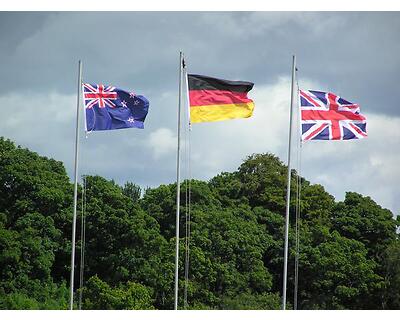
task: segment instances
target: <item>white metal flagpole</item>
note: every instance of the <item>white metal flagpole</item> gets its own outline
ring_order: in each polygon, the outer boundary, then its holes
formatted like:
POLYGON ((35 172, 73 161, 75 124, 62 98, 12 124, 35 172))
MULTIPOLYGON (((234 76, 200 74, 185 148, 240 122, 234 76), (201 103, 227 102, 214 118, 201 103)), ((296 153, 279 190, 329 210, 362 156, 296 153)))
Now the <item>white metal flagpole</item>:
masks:
POLYGON ((78 173, 78 165, 79 143, 79 121, 80 107, 82 84, 82 63, 79 59, 78 85, 77 101, 76 126, 75 149, 74 179, 74 189, 73 212, 72 237, 71 263, 70 284, 70 310, 73 310, 73 302, 74 284, 75 250, 76 224, 77 208, 77 195, 78 173))
POLYGON ((286 206, 285 236, 284 251, 284 258, 283 281, 282 306, 282 309, 285 310, 286 308, 286 302, 287 280, 287 275, 288 253, 288 249, 289 227, 289 220, 290 198, 290 193, 291 171, 291 146, 293 114, 293 104, 298 100, 294 97, 295 87, 295 80, 296 60, 296 56, 293 54, 292 74, 291 95, 290 117, 289 128, 289 135, 288 158, 288 166, 287 183, 286 206))
POLYGON ((180 57, 179 80, 179 92, 178 115, 178 126, 177 133, 178 137, 177 150, 177 182, 176 205, 176 242, 175 265, 175 291, 174 306, 174 310, 178 310, 178 285, 179 277, 178 273, 179 269, 178 262, 179 264, 179 233, 180 211, 180 154, 181 122, 181 109, 182 101, 183 69, 183 62, 184 56, 182 52, 180 52, 180 57))

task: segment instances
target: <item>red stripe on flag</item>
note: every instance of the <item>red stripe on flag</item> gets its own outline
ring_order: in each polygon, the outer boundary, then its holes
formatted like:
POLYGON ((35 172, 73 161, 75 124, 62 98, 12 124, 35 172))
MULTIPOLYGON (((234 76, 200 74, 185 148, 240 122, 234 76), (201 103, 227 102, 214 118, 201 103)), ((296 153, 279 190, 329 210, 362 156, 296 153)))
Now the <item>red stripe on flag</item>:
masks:
POLYGON ((246 103, 253 102, 251 99, 247 98, 247 92, 235 92, 224 90, 190 90, 189 92, 190 106, 203 106, 210 105, 227 104, 231 104, 246 103))
POLYGON ((366 120, 364 116, 360 114, 353 113, 349 111, 344 111, 324 110, 320 110, 316 109, 318 110, 301 110, 302 120, 329 120, 333 121, 346 120, 360 120, 358 121, 366 120))
POLYGON ((366 135, 360 128, 355 125, 351 123, 348 124, 354 129, 352 130, 354 130, 359 134, 363 136, 363 137, 367 137, 367 133, 366 135))

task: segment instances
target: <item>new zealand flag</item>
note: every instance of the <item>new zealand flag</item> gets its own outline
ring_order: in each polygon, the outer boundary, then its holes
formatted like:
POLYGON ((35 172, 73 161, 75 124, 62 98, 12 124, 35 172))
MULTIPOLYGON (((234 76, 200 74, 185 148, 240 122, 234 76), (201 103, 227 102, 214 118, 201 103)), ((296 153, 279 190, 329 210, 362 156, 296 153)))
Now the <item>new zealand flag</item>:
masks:
POLYGON ((83 94, 86 116, 86 131, 110 130, 128 128, 144 128, 144 121, 147 115, 149 106, 149 102, 144 96, 138 95, 132 92, 127 92, 114 87, 97 84, 91 84, 83 83, 83 94))

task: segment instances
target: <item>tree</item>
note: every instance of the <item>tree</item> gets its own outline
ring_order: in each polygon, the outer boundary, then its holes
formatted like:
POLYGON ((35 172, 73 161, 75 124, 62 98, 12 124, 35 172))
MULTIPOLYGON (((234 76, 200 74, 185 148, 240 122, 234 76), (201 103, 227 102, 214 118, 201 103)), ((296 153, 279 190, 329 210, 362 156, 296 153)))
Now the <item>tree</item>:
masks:
POLYGON ((51 269, 54 262, 55 252, 58 246, 61 234, 55 227, 51 217, 45 217, 38 213, 31 213, 20 217, 15 223, 15 230, 10 230, 4 229, 4 224, 0 224, 0 302, 0 308, 9 309, 57 309, 66 307, 68 292, 64 282, 57 284, 54 283, 51 275, 51 269))
POLYGON ((259 206, 263 206, 268 209, 283 214, 285 211, 285 205, 287 167, 275 156, 269 153, 265 154, 254 154, 246 159, 239 168, 237 174, 241 184, 240 194, 248 199, 251 207, 259 206))
POLYGON ((384 299, 384 303, 383 307, 386 309, 400 309, 400 250, 400 240, 398 237, 394 242, 387 247, 384 253, 383 258, 383 265, 385 272, 385 284, 384 299))
POLYGON ((175 231, 174 227, 175 223, 176 200, 176 185, 162 185, 157 188, 151 189, 147 189, 142 200, 140 202, 140 206, 145 211, 157 221, 160 227, 160 231, 162 236, 166 239, 170 239, 175 236, 175 231))
POLYGON ((263 263, 263 254, 270 241, 263 232, 263 228, 258 225, 254 216, 249 208, 242 207, 235 210, 226 210, 222 209, 203 212, 198 209, 193 210, 193 218, 191 242, 191 255, 190 278, 191 289, 188 295, 190 303, 206 305, 210 308, 222 308, 226 299, 234 298, 243 291, 255 295, 270 291, 272 284, 272 277, 263 263))
POLYGON ((131 182, 126 182, 122 190, 123 190, 123 194, 133 200, 133 202, 135 202, 139 201, 141 194, 141 188, 137 185, 131 182))
POLYGON ((348 238, 358 240, 365 244, 368 251, 369 256, 376 261, 381 262, 381 257, 388 245, 392 243, 396 236, 396 222, 393 218, 393 214, 388 210, 381 207, 369 197, 363 197, 362 195, 352 192, 347 192, 344 201, 338 203, 332 213, 331 219, 333 224, 333 229, 337 231, 348 238))
POLYGON ((302 254, 300 261, 300 276, 299 281, 301 309, 369 309, 375 303, 368 298, 382 280, 380 276, 375 273, 376 263, 367 257, 367 250, 363 244, 356 240, 343 237, 336 231, 330 232, 327 228, 324 233, 324 240, 314 246, 310 243, 304 241, 301 249, 302 254))
POLYGON ((88 176, 86 191, 87 202, 86 221, 86 277, 97 275, 101 280, 113 286, 117 286, 128 281, 138 282, 155 289, 156 301, 160 303, 162 291, 171 286, 173 271, 170 267, 167 253, 169 246, 167 242, 160 234, 160 227, 156 220, 141 209, 138 204, 124 194, 122 190, 117 185, 98 176, 88 176))
POLYGON ((152 296, 150 289, 140 284, 129 281, 124 285, 121 284, 113 288, 96 276, 92 276, 87 282, 87 284, 83 292, 83 298, 84 296, 83 305, 84 309, 105 310, 133 310, 154 309, 151 296, 152 296))
POLYGON ((45 157, 40 157, 38 154, 14 145, 11 141, 0 138, 0 148, 1 152, 0 157, 0 212, 7 213, 7 227, 13 227, 16 220, 25 214, 31 212, 39 212, 44 216, 51 216, 58 226, 64 225, 66 218, 62 209, 69 207, 72 201, 72 187, 70 183, 64 167, 62 163, 45 157))
POLYGON ((227 310, 276 310, 281 308, 281 299, 277 293, 273 293, 251 294, 244 292, 232 297, 228 297, 224 298, 221 304, 221 308, 227 310))
MULTIPOLYGON (((188 309, 279 309, 282 280, 283 248, 287 167, 274 155, 268 153, 251 155, 232 173, 221 173, 207 182, 195 180, 184 181, 181 186, 180 256, 179 261, 180 292, 184 292, 185 242, 190 243, 190 255, 188 289, 188 309), (185 221, 191 213, 191 236, 186 239, 185 221), (191 211, 187 206, 189 193, 188 184, 190 188, 191 211)), ((352 192, 347 193, 344 201, 338 202, 320 185, 313 185, 292 170, 292 194, 296 194, 296 179, 301 179, 302 189, 300 232, 299 309, 357 309, 400 308, 399 238, 396 231, 400 218, 395 221, 391 212, 382 208, 371 199, 352 192)), ((131 181, 122 186, 98 176, 88 176, 86 187, 86 238, 85 283, 82 289, 85 309, 172 309, 174 301, 173 288, 174 281, 176 184, 164 185, 146 191, 140 199, 141 189, 131 181)), ((62 163, 14 145, 11 141, 0 138, 0 309, 67 309, 69 268, 71 245, 72 197, 73 189, 62 163)), ((293 284, 294 230, 294 215, 296 198, 292 196, 289 242, 288 302, 292 299, 293 284)), ((183 306, 183 295, 178 304, 183 306)))
MULTIPOLYGON (((64 235, 71 235, 72 207, 72 201, 73 189, 62 163, 45 157, 41 157, 36 153, 16 146, 11 141, 0 137, 0 212, 4 212, 5 218, 4 228, 7 230, 15 230, 17 221, 21 218, 28 214, 37 213, 44 217, 51 217, 55 228, 64 235)), ((57 245, 53 252, 55 257, 51 272, 57 281, 62 281, 68 278, 68 271, 65 267, 70 259, 70 239, 64 237, 57 242, 57 245)))

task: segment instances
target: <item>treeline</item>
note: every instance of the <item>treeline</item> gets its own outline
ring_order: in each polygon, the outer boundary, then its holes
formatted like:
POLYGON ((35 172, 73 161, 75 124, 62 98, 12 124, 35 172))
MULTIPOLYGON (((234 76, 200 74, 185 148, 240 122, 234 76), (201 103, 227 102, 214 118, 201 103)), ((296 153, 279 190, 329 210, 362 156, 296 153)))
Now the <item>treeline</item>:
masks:
MULTIPOLYGON (((235 172, 219 174, 207 182, 191 180, 191 216, 190 265, 186 309, 280 309, 281 295, 286 179, 286 166, 273 154, 254 154, 246 159, 235 172)), ((88 176, 86 190, 86 240, 84 286, 82 290, 82 309, 173 309, 176 190, 175 183, 145 190, 142 198, 140 188, 131 182, 122 186, 98 176, 88 176)), ((298 309, 400 309, 400 241, 396 231, 400 219, 395 220, 392 213, 376 204, 372 199, 353 192, 346 193, 345 201, 338 202, 320 185, 314 185, 302 178, 302 186, 298 309)), ((62 163, 14 145, 11 141, 0 138, 0 309, 67 309, 70 265, 72 208, 73 187, 62 163)), ((185 245, 185 201, 181 203, 180 298, 179 305, 183 307, 185 245)), ((294 224, 291 220, 288 301, 293 302, 294 264, 294 224)), ((81 244, 78 233, 75 289, 79 287, 79 252, 81 244)), ((297 174, 293 170, 293 195, 295 193, 297 174)), ((185 181, 182 185, 182 200, 186 194, 185 181)))

